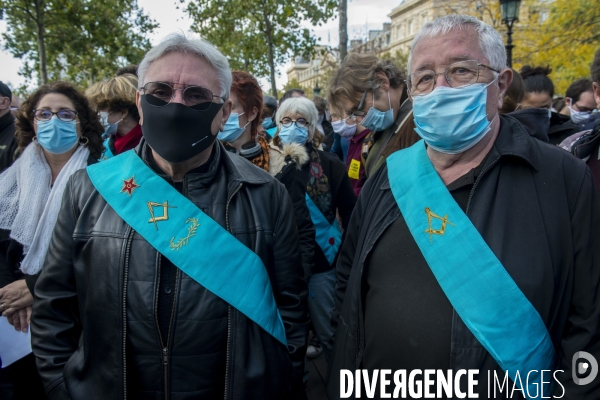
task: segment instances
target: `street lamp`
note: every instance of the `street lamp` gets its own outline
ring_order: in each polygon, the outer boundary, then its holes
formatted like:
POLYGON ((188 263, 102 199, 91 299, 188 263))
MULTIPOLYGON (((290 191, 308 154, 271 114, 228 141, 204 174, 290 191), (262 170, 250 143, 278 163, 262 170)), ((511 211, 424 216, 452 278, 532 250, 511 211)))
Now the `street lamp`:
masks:
POLYGON ((320 60, 316 59, 315 58, 316 70, 316 81, 315 86, 313 89, 313 95, 315 96, 319 96, 321 90, 318 85, 319 69, 320 60))
POLYGON ((508 33, 507 31, 508 38, 506 46, 507 57, 507 61, 508 67, 512 67, 512 50, 514 46, 512 43, 512 28, 515 21, 518 21, 519 10, 521 1, 519 0, 500 0, 501 12, 502 18, 502 22, 507 25, 508 33))

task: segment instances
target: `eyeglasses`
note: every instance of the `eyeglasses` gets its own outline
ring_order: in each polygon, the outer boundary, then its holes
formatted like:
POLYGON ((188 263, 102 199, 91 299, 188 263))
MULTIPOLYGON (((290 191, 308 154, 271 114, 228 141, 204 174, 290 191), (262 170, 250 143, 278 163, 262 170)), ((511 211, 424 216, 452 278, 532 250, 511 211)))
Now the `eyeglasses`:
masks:
POLYGON ((413 95, 424 95, 432 92, 435 87, 438 74, 443 74, 451 88, 458 88, 474 84, 479 82, 480 74, 482 67, 498 73, 501 72, 487 65, 479 63, 475 60, 467 60, 454 63, 446 67, 443 73, 439 73, 429 70, 418 71, 409 75, 407 82, 409 91, 413 95))
POLYGON ((348 118, 350 118, 354 121, 357 117, 361 117, 365 115, 365 111, 363 109, 367 93, 369 90, 368 88, 363 94, 357 108, 348 118))
POLYGON ((310 125, 307 121, 307 120, 303 118, 299 118, 296 120, 292 120, 291 118, 285 117, 280 122, 285 128, 290 127, 295 122, 296 126, 302 128, 307 126, 310 125))
POLYGON ((152 105, 158 107, 166 106, 168 104, 174 99, 176 90, 182 91, 183 102, 187 106, 198 111, 204 111, 208 109, 213 102, 213 98, 217 98, 223 100, 222 96, 214 95, 209 89, 199 86, 189 86, 183 89, 175 89, 168 84, 163 82, 148 82, 141 89, 145 95, 150 95, 145 99, 152 105))
POLYGON ((59 120, 66 122, 71 122, 75 120, 78 114, 76 111, 67 109, 61 110, 57 112, 53 112, 49 110, 45 109, 38 110, 34 110, 33 113, 34 118, 39 121, 49 121, 55 114, 59 120))

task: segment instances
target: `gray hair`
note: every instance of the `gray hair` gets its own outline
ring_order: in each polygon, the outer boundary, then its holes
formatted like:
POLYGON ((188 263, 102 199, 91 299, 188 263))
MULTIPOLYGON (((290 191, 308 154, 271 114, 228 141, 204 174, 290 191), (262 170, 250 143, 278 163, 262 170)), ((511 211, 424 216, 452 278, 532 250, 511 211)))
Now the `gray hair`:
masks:
POLYGON ((287 115, 292 115, 298 113, 302 115, 307 121, 309 123, 308 128, 308 141, 312 140, 316 127, 318 119, 318 112, 314 102, 304 97, 298 97, 296 98, 289 98, 282 103, 276 113, 276 121, 278 128, 278 132, 281 128, 281 119, 287 115))
POLYGON ((151 64, 155 61, 170 53, 178 53, 194 55, 204 59, 216 70, 219 82, 221 92, 219 95, 224 99, 228 99, 230 92, 232 81, 232 77, 231 72, 227 58, 211 44, 201 39, 194 39, 186 37, 183 33, 175 33, 168 36, 160 43, 148 51, 139 65, 138 70, 139 83, 138 84, 140 90, 145 83, 144 78, 151 64))
POLYGON ((418 42, 425 37, 433 37, 445 34, 453 30, 458 30, 472 28, 476 31, 479 37, 480 47, 484 55, 487 59, 491 67, 500 70, 507 68, 507 58, 504 43, 501 36, 494 28, 482 21, 472 16, 460 15, 447 15, 429 22, 425 24, 421 30, 417 34, 413 40, 408 59, 408 74, 411 74, 411 63, 413 52, 418 42))

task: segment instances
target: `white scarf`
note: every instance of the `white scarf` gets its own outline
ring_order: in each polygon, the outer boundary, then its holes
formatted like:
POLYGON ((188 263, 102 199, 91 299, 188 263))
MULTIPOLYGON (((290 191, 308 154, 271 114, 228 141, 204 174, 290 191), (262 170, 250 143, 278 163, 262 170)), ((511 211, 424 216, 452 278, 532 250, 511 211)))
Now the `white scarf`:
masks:
POLYGON ((79 146, 62 169, 59 174, 53 186, 51 187, 52 174, 41 147, 36 141, 28 145, 20 157, 14 164, 0 175, 0 229, 10 230, 10 237, 23 245, 25 257, 21 264, 21 272, 31 275, 38 273, 42 268, 61 205, 62 196, 68 180, 73 173, 86 167, 89 154, 87 147, 79 146))

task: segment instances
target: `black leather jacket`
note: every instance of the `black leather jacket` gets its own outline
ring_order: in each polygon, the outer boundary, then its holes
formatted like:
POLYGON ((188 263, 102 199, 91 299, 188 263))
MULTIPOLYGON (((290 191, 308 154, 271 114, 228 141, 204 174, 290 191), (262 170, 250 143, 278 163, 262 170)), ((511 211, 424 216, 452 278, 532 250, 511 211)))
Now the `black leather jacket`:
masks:
MULTIPOLYGON (((156 371, 142 378, 147 382, 162 382, 168 388, 161 398, 170 399, 206 398, 195 387, 213 366, 207 357, 198 365, 196 354, 199 343, 205 343, 208 333, 199 316, 210 313, 204 297, 192 296, 200 286, 180 271, 173 313, 173 338, 169 340, 168 356, 164 358, 160 346, 152 347, 146 358, 131 360, 127 350, 131 340, 141 347, 146 343, 157 343, 158 327, 151 315, 144 317, 150 322, 145 329, 137 329, 138 337, 128 337, 130 324, 129 317, 155 301, 160 257, 157 251, 120 218, 93 187, 86 171, 79 171, 69 181, 43 271, 37 283, 32 323, 32 346, 49 399, 126 399, 129 391, 128 384, 140 379, 138 371, 156 371), (136 271, 145 271, 147 280, 134 275, 136 271), (141 297, 130 296, 131 289, 141 297)), ((283 185, 239 156, 226 152, 217 141, 215 159, 220 169, 208 187, 202 186, 202 174, 187 174, 183 181, 183 194, 262 258, 269 275, 278 307, 286 329, 288 349, 230 305, 227 312, 227 340, 224 391, 225 399, 272 398, 291 398, 290 393, 302 393, 303 362, 307 337, 306 286, 300 261, 298 239, 291 201, 283 185)), ((143 140, 135 151, 146 156, 147 147, 143 140)))
MULTIPOLYGON (((565 371, 556 375, 566 390, 565 399, 600 399, 600 378, 585 386, 577 386, 572 380, 572 357, 576 352, 586 351, 600 361, 600 216, 600 204, 589 170, 584 163, 560 148, 533 139, 515 119, 502 115, 500 132, 486 160, 485 165, 471 192, 466 214, 522 291, 538 312, 546 325, 557 354, 557 369, 565 371)), ((330 399, 340 398, 340 369, 360 369, 364 348, 363 281, 364 263, 380 236, 401 214, 390 188, 386 164, 367 181, 356 205, 337 264, 336 305, 332 317, 337 328, 329 372, 328 393, 330 399)), ((450 360, 452 369, 479 369, 479 398, 487 398, 487 370, 496 370, 499 376, 503 375, 496 362, 480 344, 456 313, 453 314, 450 360)), ((562 389, 557 385, 555 395, 561 397, 562 389)))

